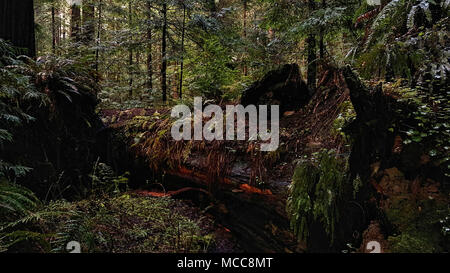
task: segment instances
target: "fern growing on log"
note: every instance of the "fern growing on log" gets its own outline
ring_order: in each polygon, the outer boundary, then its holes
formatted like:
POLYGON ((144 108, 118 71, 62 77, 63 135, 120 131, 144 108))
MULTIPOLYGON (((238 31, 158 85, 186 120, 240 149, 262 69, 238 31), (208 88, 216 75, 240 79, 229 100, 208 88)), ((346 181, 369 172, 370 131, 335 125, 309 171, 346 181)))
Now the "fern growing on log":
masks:
POLYGON ((290 218, 292 228, 300 240, 307 241, 310 234, 309 227, 315 222, 319 222, 329 236, 330 240, 330 245, 334 243, 336 232, 336 226, 339 220, 342 205, 341 201, 344 193, 344 189, 348 180, 345 170, 347 169, 346 162, 338 158, 334 151, 324 150, 317 155, 317 159, 312 162, 305 162, 296 167, 293 177, 292 182, 289 188, 289 195, 287 203, 287 212, 290 218))

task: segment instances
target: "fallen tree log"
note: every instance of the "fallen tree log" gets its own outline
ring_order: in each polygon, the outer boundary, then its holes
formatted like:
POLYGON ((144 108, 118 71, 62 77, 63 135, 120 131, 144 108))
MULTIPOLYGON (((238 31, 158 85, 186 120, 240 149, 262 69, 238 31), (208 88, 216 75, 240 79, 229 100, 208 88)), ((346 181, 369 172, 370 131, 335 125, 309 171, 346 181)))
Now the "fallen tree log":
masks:
POLYGON ((215 216, 217 223, 229 229, 245 251, 270 253, 281 252, 294 252, 303 251, 290 229, 290 225, 285 210, 285 204, 286 196, 284 191, 271 188, 263 189, 250 185, 250 175, 247 170, 248 166, 237 161, 226 167, 219 168, 220 160, 207 160, 213 156, 203 155, 198 152, 191 152, 188 163, 174 164, 165 165, 164 169, 160 168, 155 172, 148 163, 148 158, 143 154, 136 151, 136 146, 132 147, 126 139, 122 142, 114 139, 123 135, 123 127, 109 128, 110 135, 108 140, 109 144, 103 148, 111 150, 102 154, 114 161, 105 161, 120 170, 131 170, 132 187, 145 189, 145 180, 152 177, 163 184, 164 192, 160 192, 161 187, 155 185, 159 191, 155 193, 147 193, 154 196, 171 196, 175 198, 187 197, 194 201, 206 199, 205 207, 212 207, 207 211, 215 216), (122 145, 121 148, 110 144, 122 145))
MULTIPOLYGON (((285 197, 278 195, 274 195, 269 191, 263 191, 227 177, 223 177, 213 196, 215 205, 212 211, 218 222, 232 231, 234 235, 239 241, 243 249, 250 252, 292 252, 298 250, 298 245, 293 235, 290 231, 289 221, 285 212, 285 197)), ((200 187, 208 188, 207 174, 197 171, 192 171, 183 167, 179 169, 169 171, 166 173, 176 179, 183 179, 194 183, 200 187)))

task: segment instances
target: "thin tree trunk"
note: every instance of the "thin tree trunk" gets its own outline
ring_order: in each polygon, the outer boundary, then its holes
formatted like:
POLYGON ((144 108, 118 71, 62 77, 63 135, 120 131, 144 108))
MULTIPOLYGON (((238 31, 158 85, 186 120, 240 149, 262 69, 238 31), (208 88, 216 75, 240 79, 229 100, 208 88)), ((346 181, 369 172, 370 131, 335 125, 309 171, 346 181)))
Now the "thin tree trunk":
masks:
POLYGON ((132 69, 133 63, 133 51, 130 47, 129 52, 129 95, 128 93, 129 98, 131 98, 133 94, 133 67, 132 69))
MULTIPOLYGON (((320 40, 319 44, 320 52, 320 59, 323 59, 325 57, 325 53, 324 36, 324 31, 323 27, 321 27, 320 32, 320 40)), ((324 10, 327 6, 326 5, 326 0, 322 0, 322 7, 324 10)))
POLYGON ((56 52, 56 30, 55 13, 55 1, 53 0, 52 2, 51 13, 52 21, 51 25, 52 31, 52 51, 54 55, 56 52))
MULTIPOLYGON (((173 88, 173 97, 177 98, 179 95, 179 81, 180 77, 179 73, 174 73, 173 76, 173 83, 174 81, 173 88)), ((176 67, 178 67, 179 63, 178 61, 174 61, 173 65, 176 67)), ((171 86, 170 84, 169 86, 171 86)))
MULTIPOLYGON (((63 36, 62 36, 64 43, 66 39, 66 27, 65 23, 62 27, 63 36)), ((66 23, 65 22, 65 17, 66 19, 65 15, 65 12, 62 12, 62 22, 66 23)))
POLYGON ((185 30, 186 12, 186 7, 184 3, 183 4, 183 21, 182 28, 181 47, 181 56, 180 69, 179 88, 179 99, 182 100, 182 96, 183 92, 182 93, 183 83, 183 75, 184 57, 184 48, 185 30))
MULTIPOLYGON (((247 0, 243 0, 243 34, 244 42, 246 42, 247 32, 247 0)), ((247 66, 246 61, 244 56, 244 61, 243 72, 244 76, 247 76, 248 72, 247 71, 247 66)), ((245 52, 244 55, 247 51, 247 48, 245 48, 244 51, 245 52)))
MULTIPOLYGON (((307 44, 308 50, 307 48, 308 56, 307 78, 307 83, 312 95, 314 92, 315 94, 316 86, 317 62, 316 61, 317 57, 316 52, 316 38, 314 33, 310 33, 308 36, 307 40, 307 44)), ((315 7, 315 5, 314 0, 309 0, 309 10, 310 14, 314 11, 315 7)))
MULTIPOLYGON (((133 63, 133 52, 132 45, 130 45, 129 50, 129 78, 130 76, 129 83, 129 98, 131 98, 133 94, 133 67, 132 69, 133 63)), ((131 0, 129 3, 129 25, 131 31, 132 25, 132 9, 131 0)))
POLYGON ((147 1, 147 10, 148 14, 147 15, 148 20, 147 25, 148 23, 147 30, 147 44, 148 42, 147 49, 147 73, 148 77, 147 82, 147 88, 150 93, 153 88, 153 70, 152 61, 153 63, 152 56, 152 35, 151 14, 152 16, 151 7, 151 3, 147 1))
POLYGON ((61 13, 61 7, 59 4, 58 7, 56 11, 57 15, 58 24, 57 29, 57 39, 56 43, 58 47, 59 46, 61 45, 62 25, 62 20, 60 15, 61 13))
POLYGON ((97 31, 96 50, 95 64, 96 78, 97 82, 99 82, 100 75, 99 74, 99 50, 101 38, 102 20, 102 0, 99 0, 98 11, 98 27, 97 31))
POLYGON ((167 26, 167 5, 168 4, 164 3, 162 13, 163 11, 163 16, 162 37, 162 43, 161 56, 162 60, 161 71, 161 78, 162 98, 163 102, 167 102, 167 84, 166 80, 167 74, 167 69, 166 50, 166 46, 167 26))

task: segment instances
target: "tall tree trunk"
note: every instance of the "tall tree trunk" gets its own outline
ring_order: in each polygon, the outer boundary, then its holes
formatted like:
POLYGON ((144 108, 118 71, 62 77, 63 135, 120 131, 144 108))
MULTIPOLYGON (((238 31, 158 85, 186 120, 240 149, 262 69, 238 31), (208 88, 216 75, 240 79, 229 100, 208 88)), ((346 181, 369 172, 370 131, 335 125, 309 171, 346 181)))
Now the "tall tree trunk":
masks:
MULTIPOLYGON (((62 24, 62 38, 65 43, 66 37, 66 27, 65 23, 64 24, 63 26, 62 24)), ((64 23, 66 19, 65 20, 66 16, 66 13, 64 12, 62 12, 62 23, 63 21, 64 23)))
MULTIPOLYGON (((133 51, 132 44, 130 44, 129 49, 129 78, 129 98, 131 98, 133 94, 133 55, 133 51)), ((132 25, 132 9, 131 0, 129 3, 129 27, 131 31, 132 25)))
MULTIPOLYGON (((246 44, 247 32, 247 0, 243 0, 243 35, 244 41, 246 44)), ((247 71, 247 66, 246 61, 244 56, 244 61, 243 72, 244 76, 247 76, 248 72, 247 71)), ((244 53, 245 51, 244 55, 247 51, 247 49, 245 46, 244 53)))
POLYGON ((60 13, 61 7, 59 3, 58 2, 58 6, 56 10, 57 18, 57 37, 56 42, 57 46, 60 46, 61 44, 62 26, 61 12, 60 13))
POLYGON ((83 27, 83 42, 88 45, 94 40, 95 32, 94 22, 95 18, 95 7, 93 1, 94 0, 83 0, 83 5, 82 9, 83 13, 82 21, 83 27))
POLYGON ((53 0, 52 3, 51 12, 52 22, 51 20, 52 36, 52 51, 54 55, 56 52, 56 30, 55 13, 55 1, 53 0))
POLYGON ((0 0, 0 38, 10 42, 15 46, 20 47, 25 49, 24 55, 25 54, 31 57, 35 57, 36 55, 35 35, 34 12, 33 0, 0 0))
POLYGON ((56 27, 55 25, 56 31, 56 40, 55 42, 57 47, 61 45, 62 26, 62 22, 60 14, 61 7, 59 1, 58 1, 56 6, 55 7, 55 19, 56 27))
MULTIPOLYGON (((307 83, 310 90, 311 91, 311 95, 315 93, 316 87, 317 62, 316 61, 317 57, 316 52, 316 41, 315 34, 311 32, 308 36, 307 40, 307 44, 308 50, 307 48, 308 56, 307 78, 307 83)), ((310 14, 314 11, 315 7, 315 5, 314 0, 309 0, 308 5, 310 14)))
POLYGON ((147 77, 148 75, 147 83, 147 87, 150 93, 153 88, 153 68, 152 61, 153 63, 152 56, 152 23, 151 25, 152 18, 151 3, 147 1, 147 21, 148 19, 147 26, 147 77))
POLYGON ((80 41, 81 35, 81 17, 80 6, 76 4, 73 4, 71 7, 71 12, 70 33, 70 37, 76 41, 80 41))
POLYGON ((167 81, 166 83, 167 71, 166 41, 167 31, 167 5, 168 4, 164 3, 162 9, 163 16, 162 37, 162 41, 161 56, 162 60, 161 71, 161 78, 162 98, 163 102, 167 102, 167 81))
MULTIPOLYGON (((320 38, 319 47, 320 55, 320 59, 323 59, 325 57, 325 53, 324 36, 324 29, 325 28, 321 27, 320 32, 320 38)), ((324 10, 327 6, 326 4, 326 0, 322 0, 322 7, 324 10)))
POLYGON ((183 75, 184 57, 184 46, 185 32, 186 14, 186 7, 184 3, 183 4, 183 19, 182 28, 181 47, 181 56, 180 69, 179 88, 179 99, 182 100, 182 96, 183 92, 182 93, 183 83, 183 75))
POLYGON ((96 80, 98 83, 100 78, 99 69, 99 57, 100 53, 99 50, 101 38, 102 20, 102 0, 99 0, 98 7, 98 21, 96 45, 95 62, 96 80))

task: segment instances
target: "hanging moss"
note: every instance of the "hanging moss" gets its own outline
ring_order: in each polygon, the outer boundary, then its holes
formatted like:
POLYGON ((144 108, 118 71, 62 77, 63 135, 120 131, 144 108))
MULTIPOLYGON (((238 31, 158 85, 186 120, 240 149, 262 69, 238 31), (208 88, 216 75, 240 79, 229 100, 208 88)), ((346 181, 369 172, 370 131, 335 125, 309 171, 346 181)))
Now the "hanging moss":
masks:
POLYGON ((346 160, 339 158, 334 151, 323 150, 319 153, 310 161, 305 162, 296 167, 290 188, 290 194, 287 203, 287 211, 290 218, 292 228, 300 240, 304 241, 308 241, 310 233, 308 228, 315 222, 319 222, 322 226, 330 239, 330 244, 334 243, 336 232, 336 227, 340 217, 345 193, 348 184, 353 189, 352 183, 347 183, 349 180, 346 174, 347 166, 346 160))
POLYGON ((291 227, 300 240, 306 241, 309 236, 308 224, 311 214, 312 216, 313 202, 311 196, 313 195, 315 183, 319 174, 318 169, 313 165, 309 163, 303 163, 296 168, 293 176, 292 183, 290 187, 290 195, 287 202, 287 210, 291 223, 291 227))

